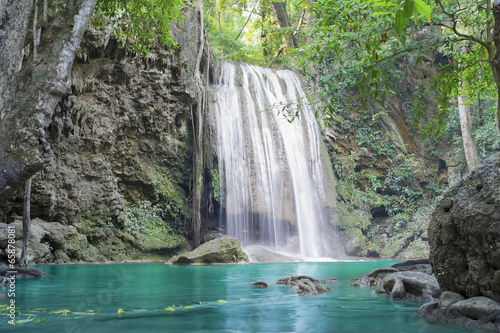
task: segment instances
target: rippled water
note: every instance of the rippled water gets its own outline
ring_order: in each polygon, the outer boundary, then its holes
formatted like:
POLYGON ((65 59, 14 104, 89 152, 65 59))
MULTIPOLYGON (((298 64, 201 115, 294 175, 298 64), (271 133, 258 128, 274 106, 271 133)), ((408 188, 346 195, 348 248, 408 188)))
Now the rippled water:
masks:
MULTIPOLYGON (((375 268, 392 264, 391 262, 332 262, 326 263, 304 263, 256 264, 237 266, 170 266, 158 264, 69 265, 65 266, 38 266, 51 277, 38 280, 19 280, 16 286, 16 305, 21 308, 17 318, 23 320, 34 318, 31 322, 10 326, 4 313, 0 314, 0 332, 225 332, 441 332, 476 332, 459 327, 429 322, 415 315, 422 302, 404 301, 392 301, 384 295, 372 295, 369 288, 354 288, 349 286, 351 279, 361 276, 375 268), (279 277, 304 274, 319 278, 337 277, 341 282, 333 285, 330 293, 312 297, 298 297, 289 287, 274 284, 279 277), (250 283, 263 279, 272 285, 269 289, 252 289, 250 283), (72 312, 66 315, 49 312, 58 311, 63 313, 72 312), (100 315, 95 315, 88 310, 96 311, 100 315)), ((0 304, 6 303, 4 298, 0 304)))

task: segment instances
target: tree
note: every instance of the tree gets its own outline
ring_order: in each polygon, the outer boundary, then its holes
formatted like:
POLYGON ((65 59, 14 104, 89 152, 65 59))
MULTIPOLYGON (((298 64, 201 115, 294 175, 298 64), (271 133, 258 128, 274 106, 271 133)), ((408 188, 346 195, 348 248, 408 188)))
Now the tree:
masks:
MULTIPOLYGON (((429 53, 443 52, 451 56, 457 56, 465 43, 472 44, 470 56, 461 56, 462 66, 450 65, 440 70, 434 82, 440 104, 440 108, 431 122, 424 127, 423 132, 441 134, 443 129, 448 110, 448 102, 458 93, 461 71, 476 67, 483 62, 488 62, 500 99, 500 0, 484 0, 475 2, 456 0, 438 0, 434 1, 412 0, 351 1, 343 0, 320 0, 311 4, 312 10, 316 12, 318 19, 310 34, 312 38, 311 44, 301 49, 307 59, 311 59, 332 69, 322 77, 323 94, 329 113, 335 113, 333 106, 339 103, 347 108, 354 99, 361 99, 362 104, 383 99, 389 93, 395 93, 389 86, 389 74, 392 62, 403 55, 410 56, 418 63, 429 53), (430 27, 440 27, 443 32, 422 34, 430 27)), ((470 80, 468 89, 472 89, 481 83, 470 80)), ((496 117, 500 115, 500 102, 496 117)))

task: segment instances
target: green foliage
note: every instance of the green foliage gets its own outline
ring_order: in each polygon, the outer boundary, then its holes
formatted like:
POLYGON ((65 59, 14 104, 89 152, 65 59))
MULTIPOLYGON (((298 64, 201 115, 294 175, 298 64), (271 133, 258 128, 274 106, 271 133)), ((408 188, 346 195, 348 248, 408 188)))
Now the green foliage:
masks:
POLYGON ((135 204, 130 204, 125 201, 125 206, 124 211, 126 218, 125 228, 128 232, 135 237, 142 249, 147 250, 167 248, 174 247, 180 244, 181 238, 176 233, 172 226, 164 222, 161 217, 162 213, 162 209, 157 205, 153 205, 149 200, 142 200, 144 201, 139 201, 135 204))
POLYGON ((303 61, 303 71, 306 76, 311 61, 315 62, 320 72, 319 86, 319 94, 325 108, 325 114, 335 115, 339 108, 352 111, 362 108, 368 109, 373 102, 383 100, 387 95, 395 93, 390 73, 391 67, 403 58, 414 60, 417 66, 427 54, 434 54, 438 52, 454 61, 442 64, 428 89, 437 93, 438 109, 424 125, 419 122, 428 112, 421 103, 421 97, 416 96, 412 106, 414 124, 425 135, 434 134, 438 136, 443 134, 449 112, 449 102, 459 94, 467 96, 479 91, 496 97, 495 85, 490 65, 494 50, 491 37, 492 18, 485 1, 473 2, 450 0, 435 1, 411 0, 378 1, 320 0, 311 4, 311 8, 317 15, 318 19, 309 31, 310 43, 300 49, 303 61), (437 26, 444 27, 441 33, 433 33, 427 26, 437 26))
POLYGON ((162 44, 172 47, 176 45, 170 33, 171 26, 181 18, 180 7, 184 2, 180 0, 99 0, 96 6, 92 23, 96 28, 100 28, 107 24, 111 24, 119 40, 131 42, 133 50, 138 53, 147 54, 154 40, 158 35, 162 44))
POLYGON ((212 187, 214 195, 214 199, 218 202, 220 203, 221 201, 221 191, 220 184, 221 186, 219 170, 219 165, 215 164, 212 170, 212 187))

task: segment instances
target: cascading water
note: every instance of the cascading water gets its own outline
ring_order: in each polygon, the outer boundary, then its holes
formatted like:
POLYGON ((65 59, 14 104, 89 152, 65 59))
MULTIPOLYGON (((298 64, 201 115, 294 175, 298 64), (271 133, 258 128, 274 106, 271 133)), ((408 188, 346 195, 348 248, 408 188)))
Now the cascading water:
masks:
POLYGON ((221 201, 225 214, 220 219, 226 233, 239 239, 246 249, 251 245, 256 245, 278 253, 283 253, 308 260, 326 257, 338 257, 341 246, 337 243, 333 227, 336 221, 333 174, 325 153, 313 110, 307 102, 298 77, 293 72, 284 70, 275 71, 242 63, 222 62, 220 66, 220 78, 215 88, 215 99, 210 109, 214 123, 214 138, 219 166, 221 201))

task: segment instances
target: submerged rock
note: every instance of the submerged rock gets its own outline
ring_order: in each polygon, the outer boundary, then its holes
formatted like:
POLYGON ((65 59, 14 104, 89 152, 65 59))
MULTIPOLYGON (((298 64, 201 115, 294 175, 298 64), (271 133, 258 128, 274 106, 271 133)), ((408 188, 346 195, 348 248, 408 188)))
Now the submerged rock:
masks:
POLYGON ((500 304, 492 299, 483 296, 466 299, 461 295, 453 292, 446 292, 442 294, 441 300, 425 304, 418 310, 418 315, 427 318, 442 320, 449 323, 457 324, 473 328, 494 332, 500 332, 500 304))
POLYGON ((17 279, 23 279, 42 278, 47 277, 46 273, 41 270, 37 268, 29 267, 16 267, 12 269, 0 269, 0 286, 7 286, 10 282, 9 278, 12 276, 8 272, 16 272, 15 277, 17 279))
POLYGON ((225 236, 227 237, 221 237, 208 242, 201 245, 193 251, 174 256, 166 263, 171 264, 244 264, 249 263, 248 257, 242 250, 240 242, 236 238, 225 236))
POLYGON ((401 272, 393 273, 385 277, 382 282, 384 290, 391 298, 398 299, 434 299, 439 298, 440 294, 439 284, 434 277, 424 273, 418 272, 404 271, 406 272, 401 272))
POLYGON ((297 283, 291 288, 295 290, 296 290, 298 295, 305 296, 317 295, 321 293, 327 292, 331 290, 331 288, 323 286, 322 286, 318 283, 316 283, 309 279, 301 279, 297 281, 297 283))
POLYGON ((258 281, 253 283, 250 285, 254 288, 268 288, 270 285, 266 282, 262 281, 258 281))
POLYGON ((373 286, 380 286, 383 278, 390 274, 397 272, 398 272, 398 269, 391 267, 381 267, 383 268, 378 268, 365 275, 358 279, 353 283, 350 285, 354 287, 373 286))
POLYGON ((339 281, 335 278, 330 278, 323 280, 319 280, 309 276, 303 275, 299 276, 286 277, 280 279, 275 283, 292 286, 292 290, 296 290, 297 294, 302 296, 311 295, 316 295, 322 293, 327 292, 331 290, 331 288, 325 286, 319 285, 322 284, 335 283, 339 281))

